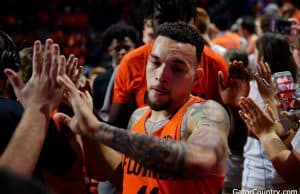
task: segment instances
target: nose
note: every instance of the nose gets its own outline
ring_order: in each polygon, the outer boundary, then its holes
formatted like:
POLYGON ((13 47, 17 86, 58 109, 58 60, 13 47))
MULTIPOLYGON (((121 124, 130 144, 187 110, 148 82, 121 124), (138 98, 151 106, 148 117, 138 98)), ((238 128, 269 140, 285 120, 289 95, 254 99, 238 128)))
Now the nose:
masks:
POLYGON ((169 79, 170 73, 170 71, 165 63, 164 63, 157 69, 156 76, 156 80, 160 81, 161 82, 165 82, 169 79))

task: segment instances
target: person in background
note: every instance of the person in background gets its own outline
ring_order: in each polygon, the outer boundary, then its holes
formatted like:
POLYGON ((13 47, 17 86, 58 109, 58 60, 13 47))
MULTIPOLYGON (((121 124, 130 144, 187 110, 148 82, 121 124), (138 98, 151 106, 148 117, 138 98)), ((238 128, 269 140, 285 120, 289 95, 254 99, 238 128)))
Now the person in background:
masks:
MULTIPOLYGON (((247 128, 246 126, 238 114, 237 110, 236 112, 232 112, 231 119, 230 134, 229 132, 228 141, 229 149, 228 156, 226 164, 226 174, 224 182, 224 185, 222 193, 227 194, 232 194, 234 189, 241 189, 242 187, 241 183, 243 170, 243 163, 244 159, 243 154, 243 149, 247 139, 247 128)), ((244 67, 248 69, 248 56, 246 51, 242 49, 229 49, 225 54, 225 58, 227 63, 231 65, 235 60, 241 62, 244 67)))
POLYGON ((152 21, 153 20, 149 17, 148 17, 144 19, 143 27, 142 40, 144 44, 146 44, 152 42, 154 38, 154 31, 152 21))
POLYGON ((191 24, 192 26, 194 25, 196 30, 201 34, 204 39, 205 39, 212 50, 220 55, 224 56, 225 52, 226 52, 226 48, 212 42, 209 37, 208 33, 208 29, 210 25, 210 19, 208 14, 205 10, 201 8, 197 8, 197 15, 191 20, 191 24))
MULTIPOLYGON (((124 24, 114 24, 107 28, 102 37, 103 47, 108 53, 111 59, 111 67, 105 73, 100 75, 96 77, 93 83, 92 89, 93 99, 94 108, 99 111, 103 105, 104 100, 106 92, 112 90, 108 86, 111 79, 114 80, 114 75, 112 79, 112 75, 117 71, 117 66, 119 65, 121 60, 124 56, 126 54, 135 48, 139 43, 139 39, 137 31, 131 26, 124 24)), ((113 85, 109 86, 113 88, 113 85)))
MULTIPOLYGON (((256 138, 254 138, 252 133, 249 133, 246 144, 244 148, 244 166, 242 186, 245 189, 251 189, 255 188, 260 189, 268 189, 273 187, 272 185, 280 184, 284 182, 281 178, 276 176, 274 167, 266 154, 264 148, 256 138)), ((287 38, 282 35, 268 32, 259 37, 256 43, 257 53, 257 70, 261 63, 269 63, 272 74, 277 72, 286 71, 290 71, 296 81, 296 66, 290 51, 290 46, 287 38)), ((263 100, 259 92, 259 88, 256 81, 254 80, 250 82, 250 90, 249 97, 255 100, 258 105, 262 108, 264 107, 263 100)), ((286 136, 285 131, 281 130, 276 132, 282 138, 286 136)))
POLYGON ((258 139, 260 141, 277 172, 286 182, 281 187, 290 189, 294 188, 299 190, 300 181, 299 177, 300 167, 299 168, 300 160, 300 151, 299 147, 300 141, 299 129, 300 125, 299 121, 300 117, 300 114, 289 115, 285 114, 293 124, 289 125, 292 127, 291 133, 292 141, 283 141, 281 137, 278 135, 277 131, 284 130, 277 112, 278 110, 276 106, 272 106, 272 104, 279 104, 278 100, 275 96, 274 83, 271 77, 271 69, 266 63, 264 64, 260 64, 260 70, 255 77, 259 86, 261 95, 265 104, 264 111, 250 98, 242 98, 240 101, 241 109, 239 113, 249 128, 258 139), (264 83, 267 82, 268 86, 264 83))

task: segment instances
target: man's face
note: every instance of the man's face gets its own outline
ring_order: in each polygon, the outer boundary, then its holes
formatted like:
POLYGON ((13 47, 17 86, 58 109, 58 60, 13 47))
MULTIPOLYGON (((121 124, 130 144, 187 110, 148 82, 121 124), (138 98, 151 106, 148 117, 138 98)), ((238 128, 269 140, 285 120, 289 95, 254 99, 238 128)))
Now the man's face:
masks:
POLYGON ((135 44, 134 43, 129 37, 122 38, 124 39, 119 40, 115 38, 111 43, 108 49, 109 50, 109 54, 112 56, 113 60, 114 60, 119 64, 121 60, 124 56, 127 53, 135 48, 135 44))
POLYGON ((197 64, 196 55, 196 49, 193 45, 189 44, 181 43, 166 37, 162 36, 158 36, 154 42, 152 51, 149 57, 146 70, 147 84, 148 95, 147 97, 148 103, 152 109, 157 111, 164 110, 177 107, 182 105, 189 96, 191 92, 192 85, 194 80, 196 70, 194 65, 197 64))

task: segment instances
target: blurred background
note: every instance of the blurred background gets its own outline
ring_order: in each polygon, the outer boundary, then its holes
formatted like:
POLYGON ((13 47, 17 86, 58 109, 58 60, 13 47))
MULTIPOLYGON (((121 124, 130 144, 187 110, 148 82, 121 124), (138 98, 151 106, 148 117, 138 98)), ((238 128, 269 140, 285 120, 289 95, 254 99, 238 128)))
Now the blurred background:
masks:
MULTIPOLYGON (((110 25, 116 23, 125 23, 134 26, 141 34, 143 26, 143 21, 147 7, 147 0, 47 0, 1 0, 0 13, 0 29, 8 33, 15 41, 18 46, 30 46, 36 38, 44 41, 46 38, 51 37, 60 44, 64 54, 75 53, 80 59, 80 64, 92 67, 101 66, 101 62, 104 55, 101 48, 101 33, 110 25)), ((239 17, 246 15, 253 15, 254 17, 261 13, 266 5, 270 3, 274 3, 280 6, 287 1, 281 0, 276 1, 268 0, 202 0, 200 1, 195 1, 195 5, 206 9, 210 16, 212 22, 217 25, 221 25, 226 28, 231 26, 239 17)))

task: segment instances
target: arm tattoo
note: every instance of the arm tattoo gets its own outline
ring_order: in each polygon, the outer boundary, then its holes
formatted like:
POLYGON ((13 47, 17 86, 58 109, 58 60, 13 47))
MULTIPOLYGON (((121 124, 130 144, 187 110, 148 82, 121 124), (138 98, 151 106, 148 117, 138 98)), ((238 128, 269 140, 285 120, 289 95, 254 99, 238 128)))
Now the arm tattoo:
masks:
POLYGON ((127 127, 128 130, 132 130, 131 129, 141 117, 148 109, 148 107, 142 107, 144 108, 140 108, 134 111, 131 116, 127 127))
POLYGON ((213 101, 209 100, 203 103, 199 103, 195 104, 189 108, 188 112, 189 116, 189 120, 188 122, 195 126, 196 126, 189 138, 187 142, 194 144, 198 144, 200 143, 204 146, 214 148, 218 162, 222 159, 226 153, 227 145, 227 138, 229 130, 230 123, 228 115, 225 109, 220 105, 213 101))
POLYGON ((220 133, 224 134, 224 132, 228 124, 228 118, 225 111, 221 106, 216 103, 204 102, 206 103, 198 103, 190 109, 187 123, 188 122, 193 122, 191 133, 186 142, 160 138, 137 133, 111 126, 105 123, 101 123, 100 129, 95 133, 93 138, 135 160, 146 168, 154 170, 163 176, 178 178, 187 176, 191 177, 202 173, 201 170, 206 170, 207 162, 207 154, 203 157, 201 157, 204 152, 209 153, 214 153, 217 162, 224 158, 224 154, 226 154, 226 141, 220 133), (197 158, 198 169, 189 167, 188 161, 194 160, 197 158))
POLYGON ((95 134, 95 138, 100 141, 104 144, 120 152, 133 159, 141 164, 145 167, 153 170, 158 172, 164 176, 177 177, 183 177, 183 168, 185 161, 185 153, 186 147, 185 143, 173 140, 165 139, 157 138, 159 137, 150 136, 128 131, 102 123, 101 125, 101 129, 95 134))

